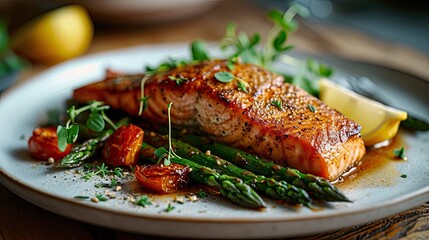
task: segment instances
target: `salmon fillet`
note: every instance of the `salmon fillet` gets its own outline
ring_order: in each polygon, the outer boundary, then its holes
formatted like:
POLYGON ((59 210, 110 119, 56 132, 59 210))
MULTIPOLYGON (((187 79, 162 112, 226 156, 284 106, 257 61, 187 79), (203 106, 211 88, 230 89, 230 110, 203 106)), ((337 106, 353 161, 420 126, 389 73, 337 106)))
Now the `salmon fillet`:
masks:
MULTIPOLYGON (((284 82, 283 77, 254 65, 237 63, 232 71, 227 68, 226 60, 211 60, 181 67, 162 74, 153 75, 144 85, 145 96, 149 96, 147 109, 141 114, 145 120, 155 123, 167 123, 167 105, 172 101, 171 118, 172 124, 179 126, 196 127, 216 140, 255 154, 265 159, 331 180, 335 180, 345 171, 361 159, 366 151, 360 133, 361 127, 356 123, 296 86, 284 82), (215 72, 232 72, 237 78, 226 84, 215 79, 215 72), (237 77, 245 84, 247 92, 239 89, 237 77), (169 76, 181 78, 182 82, 172 81, 169 76), (278 106, 272 102, 277 102, 282 104, 278 106)), ((73 98, 81 103, 98 99, 115 108, 121 109, 132 115, 138 115, 140 94, 140 81, 144 75, 125 76, 119 77, 111 73, 105 80, 87 85, 75 90, 73 98)))

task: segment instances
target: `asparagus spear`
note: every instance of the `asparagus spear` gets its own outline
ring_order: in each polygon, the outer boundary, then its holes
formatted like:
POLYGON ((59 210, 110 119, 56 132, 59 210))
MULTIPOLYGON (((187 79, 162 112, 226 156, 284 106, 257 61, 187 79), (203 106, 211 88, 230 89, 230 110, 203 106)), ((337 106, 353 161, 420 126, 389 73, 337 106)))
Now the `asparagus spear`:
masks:
POLYGON ((74 147, 73 151, 64 157, 55 167, 62 168, 70 168, 77 167, 83 164, 85 160, 91 158, 97 151, 101 145, 100 143, 104 142, 114 131, 110 129, 105 131, 99 136, 95 138, 89 139, 82 143, 74 147))
MULTIPOLYGON (((198 149, 186 143, 173 139, 172 140, 172 144, 176 152, 179 156, 183 156, 190 159, 192 161, 197 163, 214 169, 222 173, 241 178, 244 182, 248 184, 258 191, 265 193, 273 198, 283 200, 292 203, 302 204, 306 206, 310 206, 311 200, 307 192, 300 188, 298 188, 284 181, 278 181, 272 178, 268 178, 261 175, 257 175, 252 172, 241 168, 217 156, 203 153, 198 149)), ((151 136, 149 141, 156 146, 166 146, 167 144, 166 139, 159 135, 151 136)))
MULTIPOLYGON (((264 202, 261 198, 251 187, 244 183, 241 179, 223 174, 222 175, 210 168, 203 166, 184 158, 172 157, 170 160, 174 163, 184 165, 188 165, 192 170, 190 173, 191 180, 205 184, 218 189, 222 195, 237 204, 251 208, 262 208, 266 207, 264 202)), ((155 152, 155 148, 146 143, 143 143, 140 153, 141 157, 145 159, 154 162, 157 158, 154 153, 155 152)))
POLYGON ((188 141, 204 150, 209 150, 214 154, 219 156, 246 169, 255 173, 281 180, 283 180, 305 190, 315 197, 327 201, 338 201, 351 202, 338 188, 333 185, 326 179, 309 174, 305 174, 295 169, 280 166, 272 162, 266 161, 244 151, 218 143, 207 143, 204 139, 193 136, 187 136, 185 141, 188 141))

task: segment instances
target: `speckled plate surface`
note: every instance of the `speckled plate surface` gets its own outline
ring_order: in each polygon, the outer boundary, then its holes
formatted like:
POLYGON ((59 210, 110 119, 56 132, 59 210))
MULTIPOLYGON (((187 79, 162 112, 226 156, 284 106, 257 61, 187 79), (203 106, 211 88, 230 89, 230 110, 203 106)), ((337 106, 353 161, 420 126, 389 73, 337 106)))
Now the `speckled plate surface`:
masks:
MULTIPOLYGON (((316 211, 305 208, 292 208, 267 199, 268 207, 266 211, 256 211, 240 208, 215 196, 210 196, 195 202, 185 200, 184 204, 173 203, 174 196, 151 197, 152 205, 144 208, 130 202, 131 194, 143 194, 133 179, 121 180, 122 190, 115 192, 116 197, 104 202, 95 203, 88 200, 79 200, 73 197, 79 195, 93 196, 97 193, 103 193, 107 189, 93 187, 96 183, 106 181, 96 177, 89 181, 84 181, 81 174, 70 171, 54 170, 51 166, 32 160, 27 153, 27 141, 34 127, 46 121, 46 111, 52 109, 64 109, 64 101, 71 97, 72 89, 89 82, 102 79, 105 68, 109 67, 125 72, 133 73, 141 71, 146 64, 154 65, 170 56, 187 56, 187 47, 183 44, 176 45, 155 45, 136 47, 98 54, 74 60, 58 65, 35 77, 27 83, 2 95, 0 103, 0 181, 21 197, 52 212, 85 222, 127 231, 174 237, 197 238, 260 238, 294 236, 326 231, 363 223, 388 216, 415 206, 429 200, 429 132, 420 132, 416 133, 401 131, 400 140, 407 148, 408 161, 385 161, 382 167, 373 168, 362 175, 339 186, 353 202, 329 204, 316 211), (171 203, 175 208, 171 213, 164 210, 171 203), (406 173, 406 179, 399 176, 406 173)), ((415 112, 424 117, 429 116, 429 83, 405 74, 375 66, 332 59, 326 59, 329 63, 336 67, 338 74, 366 75, 376 81, 389 99, 405 109, 415 112)))

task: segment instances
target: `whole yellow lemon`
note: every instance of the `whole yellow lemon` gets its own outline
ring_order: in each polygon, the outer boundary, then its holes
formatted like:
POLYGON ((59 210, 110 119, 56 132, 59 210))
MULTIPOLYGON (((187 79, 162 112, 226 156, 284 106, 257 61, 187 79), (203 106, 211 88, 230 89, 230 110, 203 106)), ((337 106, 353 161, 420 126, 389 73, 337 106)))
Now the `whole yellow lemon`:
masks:
POLYGON ((13 50, 20 55, 32 61, 37 62, 51 64, 57 63, 61 61, 75 57, 85 52, 91 43, 93 36, 93 25, 90 17, 87 11, 82 6, 76 5, 69 5, 49 12, 25 24, 19 28, 12 34, 11 41, 11 46, 13 50))

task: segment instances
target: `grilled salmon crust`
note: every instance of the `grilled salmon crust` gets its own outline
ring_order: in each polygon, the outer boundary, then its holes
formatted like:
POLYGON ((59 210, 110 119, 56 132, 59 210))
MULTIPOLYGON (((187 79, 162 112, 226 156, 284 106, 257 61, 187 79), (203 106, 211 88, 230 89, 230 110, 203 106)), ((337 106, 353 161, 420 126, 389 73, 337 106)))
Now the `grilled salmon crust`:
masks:
MULTIPOLYGON (((331 180, 335 179, 361 159, 365 152, 363 141, 360 135, 360 126, 356 123, 296 86, 284 82, 284 78, 263 68, 249 64, 235 64, 234 69, 229 71, 226 60, 211 60, 185 66, 165 73, 152 76, 144 85, 145 96, 149 96, 148 105, 142 116, 145 120, 155 123, 167 123, 167 105, 172 101, 171 120, 173 125, 196 127, 209 135, 214 139, 252 153, 281 165, 293 167, 303 172, 317 175, 331 180), (215 77, 216 72, 232 72, 236 78, 228 83, 218 81, 215 77), (247 92, 238 86, 240 81, 245 84, 247 92), (172 76, 183 80, 179 81, 171 80, 172 76)), ((74 99, 81 102, 100 100, 113 107, 124 110, 132 115, 138 115, 141 96, 140 81, 143 75, 118 77, 110 72, 105 80, 82 87, 74 91, 74 99)))

